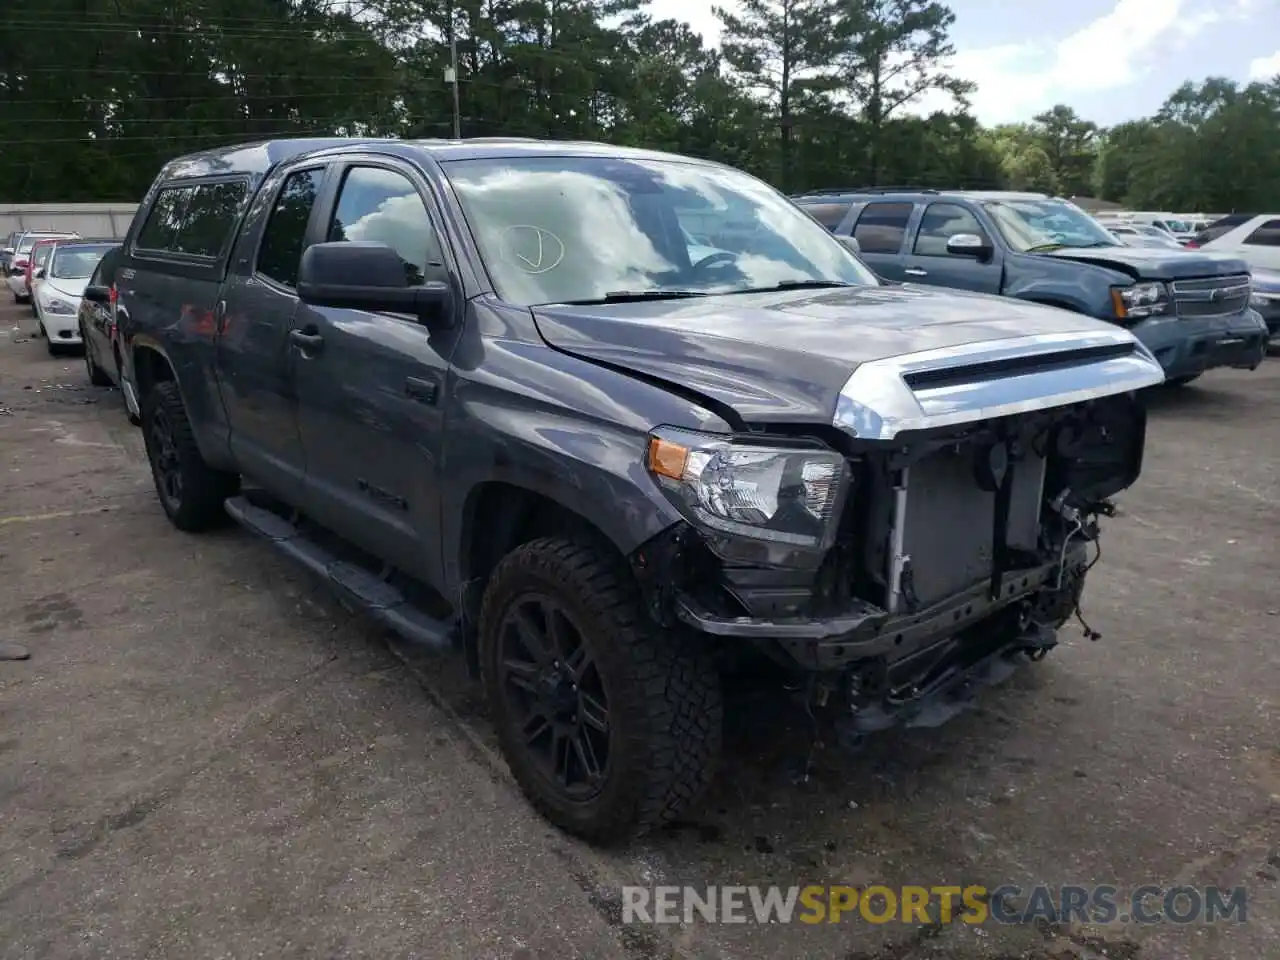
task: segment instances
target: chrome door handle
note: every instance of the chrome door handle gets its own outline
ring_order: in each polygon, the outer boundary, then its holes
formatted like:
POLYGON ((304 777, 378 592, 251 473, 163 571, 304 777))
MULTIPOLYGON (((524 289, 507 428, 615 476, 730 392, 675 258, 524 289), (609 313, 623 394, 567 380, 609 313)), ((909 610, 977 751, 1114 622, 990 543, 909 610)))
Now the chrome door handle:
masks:
POLYGON ((904 269, 904 274, 910 276, 922 277, 927 276, 927 271, 917 268, 910 267, 904 269))

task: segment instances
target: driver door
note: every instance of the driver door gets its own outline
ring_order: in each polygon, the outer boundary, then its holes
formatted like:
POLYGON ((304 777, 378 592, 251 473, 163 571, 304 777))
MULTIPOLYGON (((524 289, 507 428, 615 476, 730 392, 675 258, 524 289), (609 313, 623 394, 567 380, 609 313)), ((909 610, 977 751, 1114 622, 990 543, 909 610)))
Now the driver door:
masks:
MULTIPOLYGON (((434 331, 414 316, 315 306, 300 302, 290 332, 300 434, 306 467, 306 512, 330 529, 383 560, 428 583, 439 582, 440 463, 450 359, 461 325, 434 331)), ((401 256, 411 285, 433 280, 453 281, 441 239, 440 219, 420 174, 399 160, 367 157, 342 162, 335 195, 330 193, 323 212, 324 242, 371 241, 388 244, 401 256)))
POLYGON ((960 204, 941 201, 928 205, 919 221, 905 265, 904 276, 907 281, 991 294, 1000 294, 1003 271, 1002 261, 989 233, 970 210, 960 204), (977 235, 983 239, 991 252, 987 260, 983 261, 974 256, 949 253, 947 248, 948 239, 959 234, 977 235))

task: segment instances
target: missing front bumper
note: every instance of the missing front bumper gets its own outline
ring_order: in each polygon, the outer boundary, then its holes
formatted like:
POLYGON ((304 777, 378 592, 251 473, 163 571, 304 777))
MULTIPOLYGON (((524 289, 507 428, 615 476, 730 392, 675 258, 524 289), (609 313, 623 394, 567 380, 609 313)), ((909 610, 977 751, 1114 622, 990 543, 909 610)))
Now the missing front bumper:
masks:
MULTIPOLYGON (((1053 562, 1031 569, 1009 571, 1004 580, 1000 596, 992 598, 988 581, 977 583, 965 590, 910 614, 894 615, 877 606, 861 601, 852 609, 837 617, 768 619, 718 616, 689 594, 680 594, 675 609, 680 620, 697 631, 717 637, 756 642, 782 652, 803 669, 818 671, 837 670, 862 659, 884 657, 894 661, 904 659, 995 614, 1001 610, 1042 590, 1045 586, 1056 587, 1059 563, 1053 562)), ((1067 552, 1065 567, 1078 567, 1084 556, 1083 544, 1067 552)))
POLYGON ((1042 625, 1032 625, 1010 641, 974 659, 967 655, 967 648, 960 644, 949 657, 935 663, 927 677, 903 690, 890 691, 869 701, 853 704, 849 710, 835 719, 835 726, 842 739, 856 741, 865 735, 894 727, 938 727, 976 704, 976 696, 981 690, 1003 683, 1023 664, 1040 659, 1057 644, 1056 631, 1042 625))

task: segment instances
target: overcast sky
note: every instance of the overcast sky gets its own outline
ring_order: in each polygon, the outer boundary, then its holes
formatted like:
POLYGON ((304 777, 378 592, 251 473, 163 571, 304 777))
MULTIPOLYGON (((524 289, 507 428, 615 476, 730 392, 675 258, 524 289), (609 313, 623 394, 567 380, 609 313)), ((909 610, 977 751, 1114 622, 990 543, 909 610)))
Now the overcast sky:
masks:
MULTIPOLYGON (((1088 119, 1106 125, 1151 114, 1182 81, 1220 74, 1241 81, 1280 74, 1280 0, 949 0, 957 19, 952 35, 957 51, 953 70, 979 84, 973 100, 975 114, 987 124, 1023 120, 1056 103, 1067 103, 1088 119)), ((652 0, 653 15, 687 21, 709 41, 718 42, 718 22, 711 12, 714 0, 652 0)), ((737 0, 723 0, 722 5, 732 8, 737 0)))

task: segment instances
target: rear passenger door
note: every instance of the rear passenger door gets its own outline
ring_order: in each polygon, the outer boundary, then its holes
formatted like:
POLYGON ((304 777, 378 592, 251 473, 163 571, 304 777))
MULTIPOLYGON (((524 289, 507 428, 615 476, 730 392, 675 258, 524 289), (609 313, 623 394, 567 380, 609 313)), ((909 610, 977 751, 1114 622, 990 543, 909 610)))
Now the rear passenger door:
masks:
POLYGON ((992 244, 992 239, 974 214, 962 205, 945 201, 929 203, 920 218, 906 263, 906 279, 915 282, 993 294, 1000 293, 1003 270, 1002 260, 992 244), (958 234, 977 235, 985 241, 990 253, 984 261, 972 255, 951 254, 947 250, 947 240, 958 234))
POLYGON ((304 249, 324 232, 317 213, 328 169, 325 162, 288 165, 273 173, 260 189, 257 201, 246 217, 223 292, 223 311, 217 351, 218 380, 228 423, 230 448, 237 464, 256 481, 290 503, 298 503, 303 494, 305 468, 293 381, 295 357, 289 346, 289 334, 299 303, 296 288, 298 266, 304 249))
MULTIPOLYGON (((440 583, 438 472, 449 361, 459 328, 435 332, 414 316, 302 305, 295 316, 293 354, 300 434, 306 461, 307 512, 329 528, 383 560, 430 584, 440 583)), ((370 241, 386 243, 398 252, 413 283, 451 279, 449 253, 442 241, 441 221, 424 177, 409 165, 391 158, 365 157, 343 160, 334 175, 336 195, 323 214, 325 242, 370 241)))
POLYGON ((904 252, 908 227, 914 210, 914 203, 899 201, 875 201, 866 204, 858 213, 853 228, 853 235, 859 246, 861 259, 879 275, 889 280, 900 281, 908 279, 904 273, 906 265, 904 252))

